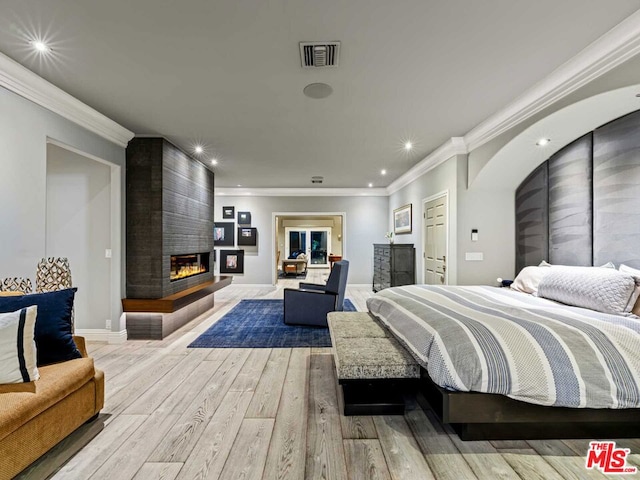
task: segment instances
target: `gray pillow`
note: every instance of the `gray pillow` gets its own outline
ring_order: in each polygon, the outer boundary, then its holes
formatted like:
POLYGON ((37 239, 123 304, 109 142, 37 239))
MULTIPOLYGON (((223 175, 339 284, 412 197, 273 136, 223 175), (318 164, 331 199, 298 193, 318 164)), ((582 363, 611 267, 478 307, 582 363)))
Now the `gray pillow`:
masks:
POLYGON ((635 290, 635 281, 633 276, 609 268, 587 267, 572 267, 558 266, 552 268, 550 272, 543 277, 538 287, 538 296, 563 303, 569 305, 586 308, 605 313, 618 314, 623 314, 627 313, 626 309, 635 290))

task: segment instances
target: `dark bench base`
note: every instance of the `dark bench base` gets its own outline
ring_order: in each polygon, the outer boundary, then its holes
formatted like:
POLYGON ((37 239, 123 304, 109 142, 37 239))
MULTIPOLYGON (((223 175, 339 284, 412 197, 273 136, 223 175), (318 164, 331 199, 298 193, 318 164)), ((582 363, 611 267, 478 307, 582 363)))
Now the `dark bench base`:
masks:
POLYGON ((406 379, 386 379, 384 380, 344 380, 340 382, 343 393, 345 416, 364 415, 405 415, 405 395, 415 393, 418 387, 418 381, 406 379))

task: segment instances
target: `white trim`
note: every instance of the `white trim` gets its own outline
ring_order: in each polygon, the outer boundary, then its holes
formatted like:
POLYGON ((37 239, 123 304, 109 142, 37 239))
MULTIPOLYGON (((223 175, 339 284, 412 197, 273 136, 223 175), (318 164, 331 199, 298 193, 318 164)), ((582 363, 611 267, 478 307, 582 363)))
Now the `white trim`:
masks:
POLYGON ((388 196, 387 188, 244 188, 216 187, 215 195, 234 196, 280 196, 284 197, 293 196, 316 197, 333 196, 388 196))
POLYGON ((278 250, 277 238, 276 234, 277 232, 276 217, 281 216, 342 216, 342 254, 343 258, 347 258, 346 255, 347 250, 346 233, 347 217, 346 212, 272 212, 272 220, 271 224, 272 228, 272 233, 271 238, 273 239, 275 247, 272 251, 272 285, 277 287, 277 281, 278 279, 277 274, 276 253, 278 250))
POLYGON ((126 147, 129 141, 135 134, 115 122, 44 79, 0 52, 0 86, 25 98, 122 147, 126 147))
POLYGON ((106 342, 112 344, 121 344, 127 341, 127 334, 126 329, 116 333, 106 329, 77 329, 73 334, 84 337, 87 341, 102 342, 106 342))
POLYGON ((471 150, 479 147, 583 86, 613 69, 640 52, 640 10, 631 15, 600 37, 508 105, 474 128, 463 137, 471 150))
POLYGON ((447 141, 409 170, 398 178, 387 187, 387 194, 391 194, 399 190, 434 168, 456 155, 467 154, 468 150, 463 137, 452 137, 447 141))
POLYGON ((566 96, 625 62, 640 52, 640 9, 596 40, 516 99, 469 131, 462 137, 452 137, 387 187, 387 191, 389 195, 397 191, 456 154, 465 154, 483 145, 566 96))
MULTIPOLYGON (((444 197, 446 198, 446 231, 445 252, 446 258, 450 260, 449 250, 450 236, 450 218, 449 195, 449 191, 448 189, 422 199, 422 208, 423 218, 421 230, 422 243, 422 266, 421 270, 422 284, 426 284, 425 268, 426 250, 425 246, 426 240, 426 236, 424 235, 426 220, 425 204, 434 200, 444 197)), ((446 266, 445 273, 445 285, 449 285, 449 268, 445 261, 446 266)))
POLYGON ((274 292, 277 288, 277 287, 271 284, 266 283, 264 284, 249 284, 233 283, 229 286, 235 287, 250 288, 271 288, 274 292))

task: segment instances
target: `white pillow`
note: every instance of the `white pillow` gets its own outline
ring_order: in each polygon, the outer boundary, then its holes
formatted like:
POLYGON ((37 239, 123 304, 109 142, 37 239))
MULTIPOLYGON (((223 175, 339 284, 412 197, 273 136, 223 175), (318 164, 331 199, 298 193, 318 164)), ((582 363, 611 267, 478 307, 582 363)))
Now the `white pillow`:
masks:
POLYGON ((629 313, 634 304, 629 302, 636 289, 636 284, 633 276, 613 269, 604 268, 559 266, 549 269, 550 273, 544 276, 538 287, 538 296, 570 305, 589 309, 601 312, 621 315, 629 313))
POLYGON ((533 294, 537 292, 539 284, 543 277, 552 270, 549 265, 547 266, 529 266, 522 269, 516 277, 511 285, 511 288, 524 293, 533 294))
POLYGON ((37 364, 36 347, 34 337, 37 309, 36 305, 13 312, 0 314, 0 384, 29 382, 39 379, 37 364))
POLYGON ((636 284, 636 288, 634 293, 631 297, 626 311, 635 314, 636 316, 640 316, 640 270, 621 264, 619 267, 619 271, 632 275, 634 277, 636 284))

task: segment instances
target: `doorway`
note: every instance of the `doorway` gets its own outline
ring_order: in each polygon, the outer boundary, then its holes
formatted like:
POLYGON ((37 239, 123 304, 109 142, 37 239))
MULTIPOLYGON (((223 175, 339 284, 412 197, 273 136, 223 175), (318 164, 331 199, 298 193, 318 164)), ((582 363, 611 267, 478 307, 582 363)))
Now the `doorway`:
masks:
POLYGON ((423 201, 423 231, 424 283, 431 285, 439 285, 448 284, 447 265, 448 233, 448 192, 444 192, 423 201))
MULTIPOLYGON (((292 275, 287 275, 283 267, 283 261, 294 258, 300 253, 305 253, 307 260, 306 269, 312 277, 322 279, 328 275, 330 266, 330 260, 344 255, 346 245, 344 236, 345 226, 345 212, 273 212, 274 235, 273 270, 273 284, 277 284, 278 279, 291 279, 292 275)), ((310 276, 305 280, 310 282, 310 276)), ((305 270, 301 266, 298 270, 305 270)))
POLYGON ((76 332, 94 340, 111 341, 110 335, 112 320, 119 321, 119 310, 113 308, 120 296, 119 282, 120 234, 119 187, 120 167, 85 154, 53 140, 47 139, 45 248, 44 257, 65 257, 69 259, 73 286, 78 288, 74 303, 76 332))

